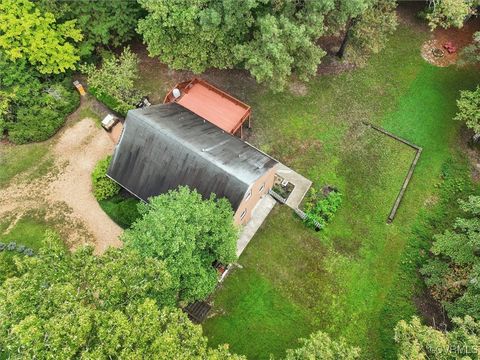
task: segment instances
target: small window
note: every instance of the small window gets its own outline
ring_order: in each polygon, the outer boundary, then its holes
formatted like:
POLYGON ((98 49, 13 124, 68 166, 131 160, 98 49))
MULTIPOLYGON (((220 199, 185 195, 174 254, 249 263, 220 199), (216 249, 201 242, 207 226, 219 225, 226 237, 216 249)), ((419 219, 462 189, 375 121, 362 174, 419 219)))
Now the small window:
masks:
POLYGON ((264 189, 265 187, 265 183, 263 183, 259 189, 260 194, 264 189))
POLYGON ((247 213, 247 209, 243 209, 245 210, 241 213, 240 219, 243 220, 245 217, 247 213))
POLYGON ((250 189, 245 197, 245 200, 247 200, 251 197, 252 193, 252 192, 250 189))

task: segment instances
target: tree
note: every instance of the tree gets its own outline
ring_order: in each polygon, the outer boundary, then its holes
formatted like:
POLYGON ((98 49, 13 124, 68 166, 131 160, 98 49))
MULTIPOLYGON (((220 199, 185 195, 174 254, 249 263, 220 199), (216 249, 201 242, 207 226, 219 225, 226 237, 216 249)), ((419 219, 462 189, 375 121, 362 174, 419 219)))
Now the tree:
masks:
POLYGON ((440 26, 444 28, 454 27, 461 28, 466 18, 475 13, 475 7, 479 5, 478 0, 430 0, 429 3, 430 12, 427 13, 426 17, 432 30, 440 26))
POLYGON ((344 34, 341 45, 337 53, 338 58, 343 58, 345 50, 351 34, 351 30, 360 15, 366 11, 371 5, 373 0, 335 0, 332 10, 326 18, 327 24, 327 28, 330 28, 329 32, 332 36, 343 30, 344 34))
POLYGON ((252 9, 260 5, 257 0, 241 1, 242 2, 230 1, 202 0, 193 2, 189 0, 183 0, 173 3, 168 0, 162 0, 153 2, 148 0, 139 0, 139 2, 148 12, 147 16, 138 22, 138 32, 143 35, 143 39, 147 46, 150 56, 159 56, 161 60, 174 69, 187 69, 199 74, 210 67, 223 68, 231 68, 235 63, 233 48, 246 37, 254 20, 252 9))
POLYGON ((386 45, 388 38, 395 30, 397 26, 396 5, 396 0, 376 0, 373 4, 366 9, 356 20, 349 30, 351 34, 350 45, 347 50, 347 55, 350 60, 362 64, 369 55, 379 53, 386 45))
POLYGON ((457 101, 458 111, 454 119, 465 123, 469 129, 473 130, 477 138, 480 134, 480 86, 477 86, 476 90, 472 91, 466 90, 460 92, 460 97, 457 101))
POLYGON ((444 305, 450 317, 456 316, 462 317, 468 314, 476 319, 480 319, 480 239, 478 235, 480 231, 480 197, 471 195, 467 201, 460 201, 460 207, 466 213, 466 217, 456 219, 452 230, 448 230, 441 234, 435 236, 431 251, 433 256, 420 271, 425 277, 425 281, 435 299, 444 305))
POLYGON ((66 251, 58 238, 53 233, 49 233, 42 248, 37 256, 17 258, 16 275, 6 280, 0 288, 0 347, 8 352, 9 358, 16 359, 34 358, 39 359, 96 359, 129 358, 222 359, 242 359, 230 354, 226 346, 210 350, 200 327, 192 324, 181 311, 168 306, 174 304, 175 297, 170 276, 160 260, 145 258, 130 250, 110 249, 102 256, 98 257, 92 254, 92 248, 82 248, 73 253, 66 251))
POLYGON ((237 231, 233 223, 233 213, 229 202, 225 199, 216 199, 213 194, 208 200, 203 200, 200 194, 194 190, 190 191, 186 186, 179 189, 151 198, 148 204, 140 204, 139 209, 142 215, 122 237, 127 247, 135 249, 145 256, 150 256, 163 260, 173 278, 174 283, 179 292, 179 300, 188 301, 203 299, 213 291, 218 280, 216 271, 212 265, 215 260, 227 264, 235 260, 236 256, 236 249, 237 231))
POLYGON ((309 339, 300 339, 302 346, 294 350, 291 349, 287 350, 285 360, 311 360, 315 359, 330 360, 352 360, 360 358, 360 350, 359 348, 348 346, 343 338, 338 341, 339 342, 331 340, 329 336, 322 332, 317 332, 310 335, 309 339))
POLYGON ((434 359, 438 360, 461 359, 470 359, 477 358, 480 341, 480 323, 476 322, 468 315, 464 319, 458 318, 453 319, 454 329, 448 332, 443 332, 421 324, 419 319, 414 316, 409 323, 403 320, 398 323, 395 329, 395 341, 399 344, 398 355, 398 360, 423 359, 434 359))
POLYGON ((42 13, 30 0, 1 0, 0 5, 0 49, 12 62, 24 58, 42 74, 56 74, 64 72, 69 69, 75 69, 75 65, 79 59, 74 43, 80 41, 82 37, 80 30, 76 28, 75 21, 67 21, 58 25, 53 14, 48 12, 42 13))
POLYGON ((132 39, 135 34, 135 30, 138 20, 143 14, 142 10, 136 0, 77 0, 73 2, 64 0, 38 0, 38 7, 52 13, 57 14, 57 20, 66 21, 75 20, 78 26, 81 30, 84 36, 83 40, 79 45, 79 56, 90 56, 98 45, 108 46, 119 46, 132 39))
POLYGON ((124 115, 129 110, 133 108, 135 103, 140 100, 140 94, 135 86, 135 82, 138 78, 138 56, 127 47, 123 51, 120 56, 112 56, 104 58, 100 68, 96 68, 94 64, 83 65, 79 68, 86 74, 90 92, 92 92, 96 97, 114 110, 124 115))
POLYGON ((316 69, 324 52, 314 44, 323 31, 324 16, 330 8, 329 3, 311 1, 301 2, 251 0, 247 1, 205 0, 193 2, 185 0, 174 3, 164 0, 155 2, 140 0, 141 5, 148 11, 147 18, 139 21, 138 31, 142 34, 151 56, 158 56, 174 69, 187 69, 199 73, 210 67, 227 68, 240 65, 248 69, 257 80, 268 82, 276 90, 283 88, 292 71, 304 80, 316 73, 316 69))
POLYGON ((255 32, 252 41, 236 47, 236 56, 239 61, 244 63, 245 68, 254 76, 259 83, 268 82, 271 88, 276 91, 283 90, 293 70, 301 80, 307 81, 309 77, 315 75, 321 59, 326 53, 317 46, 309 34, 305 26, 296 24, 283 16, 277 18, 271 15, 267 15, 258 20, 258 28, 255 32))
POLYGON ((480 31, 473 33, 473 40, 472 44, 469 45, 464 48, 461 52, 460 63, 476 63, 480 62, 480 31))

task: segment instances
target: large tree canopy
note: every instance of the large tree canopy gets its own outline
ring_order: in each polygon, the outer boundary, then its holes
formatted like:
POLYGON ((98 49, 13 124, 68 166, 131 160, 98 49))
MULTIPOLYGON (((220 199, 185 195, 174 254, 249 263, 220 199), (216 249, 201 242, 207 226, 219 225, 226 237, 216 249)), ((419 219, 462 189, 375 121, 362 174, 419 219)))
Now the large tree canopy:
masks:
POLYGON ((203 200, 200 194, 185 187, 181 187, 177 190, 151 198, 148 204, 140 204, 140 211, 143 216, 133 224, 131 229, 127 230, 123 235, 126 246, 136 249, 145 256, 155 257, 164 261, 169 272, 173 277, 174 285, 179 290, 179 300, 188 301, 203 299, 213 291, 218 280, 216 271, 212 265, 217 260, 227 265, 236 259, 236 249, 237 231, 233 223, 233 213, 230 203, 225 199, 217 199, 213 196, 207 200, 203 200))
POLYGON ((143 12, 136 0, 77 0, 73 1, 63 0, 39 0, 37 5, 41 8, 56 14, 58 20, 66 21, 75 20, 77 25, 81 30, 84 36, 83 40, 79 45, 79 52, 80 56, 87 56, 93 53, 97 45, 110 46, 119 46, 132 39, 135 34, 135 30, 137 23, 143 12))
POLYGON ((456 120, 464 122, 468 128, 472 129, 476 134, 480 134, 480 86, 477 86, 476 90, 472 91, 466 90, 460 92, 460 97, 457 101, 458 111, 455 117, 456 120))
POLYGON ((291 349, 287 350, 285 360, 309 360, 313 359, 332 360, 354 360, 360 358, 360 349, 358 348, 352 347, 347 344, 343 338, 338 341, 332 340, 328 335, 322 332, 317 332, 310 335, 308 339, 301 339, 299 340, 302 346, 293 350, 291 349))
POLYGON ((366 13, 356 33, 358 51, 374 52, 382 47, 386 35, 395 27, 394 14, 395 2, 391 0, 353 0, 300 1, 251 0, 245 1, 218 0, 178 1, 173 3, 166 0, 155 1, 139 0, 140 4, 147 10, 147 16, 139 22, 138 31, 142 34, 151 56, 157 56, 174 69, 187 69, 199 73, 210 67, 221 68, 230 68, 234 66, 241 66, 247 69, 258 81, 267 83, 275 90, 283 89, 290 75, 295 74, 305 81, 316 73, 316 69, 325 53, 317 44, 317 40, 324 34, 335 34, 347 27, 347 36, 352 22, 366 13))
POLYGON ((35 358, 40 359, 113 359, 151 358, 164 359, 241 359, 237 356, 230 355, 226 346, 216 350, 207 348, 207 339, 203 337, 201 327, 192 324, 180 310, 167 306, 174 304, 176 299, 171 278, 162 261, 150 258, 145 258, 130 250, 109 249, 103 256, 93 256, 91 248, 83 248, 73 253, 67 252, 56 236, 51 233, 47 236, 44 246, 37 256, 18 258, 16 274, 5 281, 0 288, 0 348, 7 351, 11 359, 35 358))
POLYGON ((466 216, 456 220, 453 229, 435 236, 432 248, 432 258, 420 271, 426 276, 426 282, 435 298, 444 305, 449 315, 462 317, 468 314, 478 320, 480 319, 480 239, 480 197, 471 195, 467 201, 461 201, 460 205, 466 216))
POLYGON ((42 13, 33 2, 26 0, 1 0, 0 5, 0 49, 10 60, 15 61, 24 58, 42 74, 57 74, 73 68, 79 59, 77 50, 74 43, 79 41, 83 38, 80 31, 76 26, 75 21, 66 21, 62 23, 57 23, 54 15, 49 12, 42 13))
POLYGON ((429 0, 430 11, 427 13, 426 17, 432 30, 438 27, 448 28, 453 27, 461 28, 466 18, 475 12, 475 7, 480 4, 479 0, 429 0))
POLYGON ((453 319, 454 327, 451 331, 443 332, 422 324, 416 316, 409 323, 403 320, 398 323, 395 329, 395 341, 399 344, 398 355, 398 360, 409 360, 413 359, 424 360, 431 359, 440 360, 469 359, 477 359, 478 351, 480 344, 480 324, 467 315, 464 319, 460 318, 453 319))

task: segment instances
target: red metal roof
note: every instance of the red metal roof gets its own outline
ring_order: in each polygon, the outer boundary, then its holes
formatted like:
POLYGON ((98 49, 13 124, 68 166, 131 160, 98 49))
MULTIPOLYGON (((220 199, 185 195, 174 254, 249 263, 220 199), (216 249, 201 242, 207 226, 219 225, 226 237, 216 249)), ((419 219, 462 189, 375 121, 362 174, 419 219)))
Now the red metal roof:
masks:
POLYGON ((195 78, 192 81, 178 84, 176 87, 180 90, 181 94, 179 98, 174 99, 171 91, 165 99, 165 102, 176 102, 191 111, 229 133, 233 134, 237 132, 250 115, 250 107, 244 103, 206 82, 200 79, 195 78))

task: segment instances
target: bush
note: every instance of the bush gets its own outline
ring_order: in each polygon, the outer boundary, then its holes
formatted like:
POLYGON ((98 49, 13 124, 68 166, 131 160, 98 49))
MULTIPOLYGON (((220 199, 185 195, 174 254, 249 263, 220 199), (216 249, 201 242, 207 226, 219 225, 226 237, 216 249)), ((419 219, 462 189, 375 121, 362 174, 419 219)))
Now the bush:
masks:
POLYGON ((100 206, 109 217, 116 223, 120 226, 125 229, 130 227, 140 216, 140 214, 137 207, 140 201, 134 198, 126 198, 119 194, 104 200, 99 201, 100 206))
POLYGON ((44 141, 56 133, 64 123, 67 116, 75 110, 79 104, 79 96, 73 90, 69 91, 61 84, 53 84, 43 91, 44 93, 32 99, 33 104, 22 107, 17 111, 16 117, 16 121, 7 125, 8 134, 11 141, 18 144, 22 144, 35 141, 44 141))
POLYGON ((332 219, 342 202, 342 195, 339 191, 335 190, 330 191, 327 195, 324 195, 313 187, 306 199, 304 206, 304 211, 307 215, 304 221, 310 227, 316 228, 315 221, 320 224, 320 228, 324 228, 328 222, 332 219))
POLYGON ((95 167, 92 173, 92 177, 93 191, 94 195, 97 200, 104 200, 109 198, 117 194, 120 190, 120 186, 111 179, 107 177, 106 173, 109 166, 111 160, 111 156, 104 159, 99 161, 95 167))
POLYGON ((43 141, 52 136, 63 125, 65 118, 79 106, 79 97, 70 82, 70 78, 66 78, 62 81, 51 81, 43 82, 39 80, 39 75, 24 62, 20 60, 15 63, 6 60, 0 55, 0 130, 7 133, 11 141, 20 144, 35 141, 43 141))

